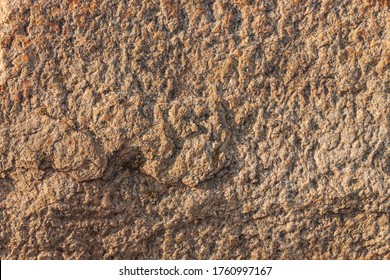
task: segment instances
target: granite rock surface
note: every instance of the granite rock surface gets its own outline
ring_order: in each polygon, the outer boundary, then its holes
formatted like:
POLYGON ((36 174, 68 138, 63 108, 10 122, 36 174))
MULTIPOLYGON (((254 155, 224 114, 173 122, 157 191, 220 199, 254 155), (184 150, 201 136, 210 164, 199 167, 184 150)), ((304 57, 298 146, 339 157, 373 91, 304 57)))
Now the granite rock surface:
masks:
POLYGON ((390 18, 388 1, 323 0, 293 1, 271 0, 105 0, 99 1, 61 0, 0 0, 0 259, 390 259, 390 136, 390 18))

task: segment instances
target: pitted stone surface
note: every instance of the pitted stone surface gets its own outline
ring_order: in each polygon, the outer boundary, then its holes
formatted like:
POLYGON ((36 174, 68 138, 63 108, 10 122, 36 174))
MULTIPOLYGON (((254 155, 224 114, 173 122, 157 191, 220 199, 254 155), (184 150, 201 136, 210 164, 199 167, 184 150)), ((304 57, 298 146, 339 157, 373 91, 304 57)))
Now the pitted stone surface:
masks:
POLYGON ((127 0, 82 1, 2 0, 0 4, 0 219, 0 258, 5 259, 339 259, 390 259, 390 253, 390 152, 389 147, 390 29, 389 1, 317 0, 304 1, 260 0, 159 0, 155 1, 127 0))

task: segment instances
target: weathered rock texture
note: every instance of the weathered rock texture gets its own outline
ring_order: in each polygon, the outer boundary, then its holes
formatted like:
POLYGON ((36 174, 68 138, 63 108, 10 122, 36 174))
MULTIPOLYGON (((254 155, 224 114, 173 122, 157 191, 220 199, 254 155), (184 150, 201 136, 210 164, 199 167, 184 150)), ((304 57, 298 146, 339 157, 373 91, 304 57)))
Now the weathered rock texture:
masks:
POLYGON ((55 0, 22 1, 0 0, 0 258, 5 259, 136 259, 144 258, 192 259, 390 259, 389 207, 390 203, 389 98, 390 29, 388 1, 316 0, 307 1, 245 0, 107 0, 103 1, 55 0))

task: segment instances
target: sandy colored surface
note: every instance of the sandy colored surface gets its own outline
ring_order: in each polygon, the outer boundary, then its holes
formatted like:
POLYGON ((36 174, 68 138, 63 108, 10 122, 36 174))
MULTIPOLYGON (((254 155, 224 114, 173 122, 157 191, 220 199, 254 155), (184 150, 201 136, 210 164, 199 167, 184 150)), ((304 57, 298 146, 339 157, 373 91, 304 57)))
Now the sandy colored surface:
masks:
POLYGON ((316 0, 307 1, 245 0, 189 0, 21 1, 0 0, 0 259, 337 259, 390 259, 390 152, 389 147, 390 107, 390 18, 388 1, 316 0))

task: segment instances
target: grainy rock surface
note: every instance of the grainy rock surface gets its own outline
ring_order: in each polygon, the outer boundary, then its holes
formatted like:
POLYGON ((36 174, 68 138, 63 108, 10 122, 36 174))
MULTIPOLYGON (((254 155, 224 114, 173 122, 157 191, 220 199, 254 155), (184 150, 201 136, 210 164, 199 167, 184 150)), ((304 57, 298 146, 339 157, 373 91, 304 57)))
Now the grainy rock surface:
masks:
POLYGON ((0 258, 7 259, 291 259, 390 259, 390 161, 389 138, 390 116, 390 22, 389 1, 315 0, 302 1, 262 0, 106 0, 102 1, 0 0, 0 258))

